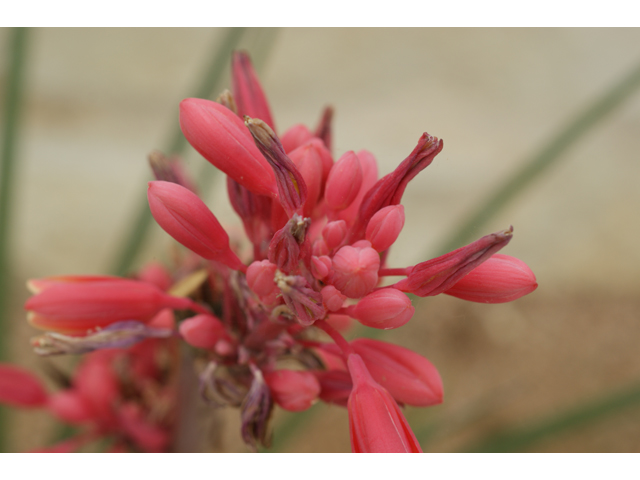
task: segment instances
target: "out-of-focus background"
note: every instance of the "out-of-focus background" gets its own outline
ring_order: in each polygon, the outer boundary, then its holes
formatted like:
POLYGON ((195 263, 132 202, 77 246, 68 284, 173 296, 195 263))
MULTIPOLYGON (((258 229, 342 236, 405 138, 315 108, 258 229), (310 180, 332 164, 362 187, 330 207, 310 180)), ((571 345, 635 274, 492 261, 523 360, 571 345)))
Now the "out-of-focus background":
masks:
MULTIPOLYGON (((507 305, 478 305, 443 296, 421 300, 410 324, 381 337, 418 351, 431 360, 443 375, 445 404, 428 409, 406 408, 407 417, 426 451, 494 450, 551 451, 640 451, 640 360, 637 349, 640 336, 640 187, 640 91, 600 121, 476 233, 476 237, 514 225, 514 238, 503 252, 523 259, 537 275, 539 289, 529 296, 507 305)), ((379 159, 381 175, 389 172, 412 150, 423 131, 444 139, 444 151, 410 185, 404 196, 406 227, 391 251, 389 266, 409 266, 437 255, 443 243, 477 206, 556 135, 640 62, 640 29, 265 29, 245 32, 240 45, 253 53, 280 132, 298 122, 314 127, 325 104, 335 107, 334 154, 367 148, 379 159)), ((35 331, 25 323, 22 306, 28 295, 23 286, 26 279, 66 273, 99 274, 109 271, 125 234, 145 198, 148 169, 145 156, 153 149, 164 148, 177 125, 178 102, 196 88, 225 29, 34 29, 29 31, 24 84, 24 107, 17 151, 11 244, 13 251, 10 330, 5 339, 12 362, 37 370, 43 366, 27 342, 35 331)), ((320 404, 278 448, 287 451, 350 451, 346 410, 320 404)), ((41 446, 53 427, 46 413, 12 411, 9 426, 10 451, 24 451, 41 446)), ((229 410, 221 421, 219 448, 226 451, 246 451, 238 435, 237 411, 229 410)), ((222 222, 237 222, 227 202, 223 179, 217 176, 206 202, 222 222)), ((163 258, 171 240, 156 227, 141 259, 163 258)), ((9 30, 0 28, 0 88, 6 84, 9 30)), ((191 150, 185 158, 198 173, 204 161, 191 150)), ((289 415, 278 415, 275 421, 291 425, 289 415)))

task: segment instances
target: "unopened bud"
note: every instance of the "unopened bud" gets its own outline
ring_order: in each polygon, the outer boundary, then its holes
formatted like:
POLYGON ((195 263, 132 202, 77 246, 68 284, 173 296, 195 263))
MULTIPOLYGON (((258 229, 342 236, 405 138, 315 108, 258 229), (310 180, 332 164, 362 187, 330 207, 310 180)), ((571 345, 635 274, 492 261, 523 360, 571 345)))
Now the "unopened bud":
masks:
POLYGON ((515 300, 534 291, 538 286, 535 275, 525 263, 517 258, 501 254, 494 254, 487 260, 469 273, 443 293, 465 300, 482 303, 503 303, 515 300))
POLYGON ((347 232, 347 226, 345 220, 338 220, 336 221, 328 222, 325 226, 322 231, 322 235, 326 243, 327 247, 331 250, 341 245, 346 236, 347 232))
POLYGON ((319 280, 326 278, 330 271, 332 263, 331 258, 323 255, 318 257, 313 255, 311 258, 311 272, 314 277, 319 280))
POLYGON ((341 210, 347 208, 355 199, 359 191, 362 181, 363 174, 358 157, 352 150, 344 154, 333 166, 329 174, 326 185, 324 197, 326 202, 329 207, 335 210, 341 210))
POLYGON ((380 258, 378 253, 371 247, 357 248, 347 245, 339 249, 332 259, 332 271, 330 275, 330 283, 346 296, 350 298, 358 298, 362 297, 368 293, 374 288, 378 281, 378 272, 380 264, 380 258))
POLYGON ((397 239, 404 225, 405 218, 403 206, 399 204, 386 207, 380 210, 372 217, 367 226, 365 238, 371 242, 373 248, 378 252, 382 252, 388 249, 397 239))
POLYGON ((174 183, 157 181, 149 182, 148 199, 151 212, 158 224, 178 242, 204 258, 221 262, 235 270, 245 271, 246 267, 230 248, 228 235, 213 214, 199 197, 189 190, 174 183))
POLYGON ((250 289, 260 297, 267 297, 277 290, 277 287, 274 281, 274 277, 278 266, 266 260, 261 261, 255 261, 248 267, 246 275, 247 283, 250 289))
POLYGON ((41 407, 46 403, 48 395, 39 379, 26 370, 7 364, 0 364, 0 403, 18 407, 41 407))
POLYGON ((375 291, 362 298, 356 305, 347 307, 346 312, 349 316, 355 318, 362 324, 373 328, 384 329, 390 329, 397 328, 407 323, 413 316, 415 309, 411 304, 410 298, 398 291, 392 288, 384 288, 375 291))
POLYGON ((330 285, 326 285, 321 291, 323 302, 329 311, 338 311, 342 306, 347 297, 338 291, 334 286, 330 285))
POLYGON ((198 348, 209 349, 213 348, 219 340, 226 340, 229 338, 221 321, 212 315, 201 314, 184 320, 179 327, 179 332, 186 342, 193 346, 198 348))
POLYGON ((316 402, 321 389, 318 381, 312 373, 307 371, 282 370, 278 370, 265 375, 265 379, 271 391, 274 401, 283 408, 290 411, 302 411, 307 409, 316 402))
POLYGON ((190 98, 182 101, 180 105, 180 125, 186 139, 206 160, 254 193, 273 197, 277 197, 277 188, 274 174, 268 163, 255 145, 242 120, 234 113, 222 105, 208 100, 190 98))
POLYGON ((488 235, 468 245, 431 260, 416 265, 410 269, 407 278, 392 286, 402 291, 412 293, 421 297, 432 296, 445 292, 456 284, 459 280, 481 264, 493 254, 508 244, 512 237, 513 229, 511 226, 509 229, 488 235))
POLYGON ((312 139, 313 135, 305 125, 297 124, 288 129, 281 137, 281 141, 284 151, 288 154, 300 146, 312 139))

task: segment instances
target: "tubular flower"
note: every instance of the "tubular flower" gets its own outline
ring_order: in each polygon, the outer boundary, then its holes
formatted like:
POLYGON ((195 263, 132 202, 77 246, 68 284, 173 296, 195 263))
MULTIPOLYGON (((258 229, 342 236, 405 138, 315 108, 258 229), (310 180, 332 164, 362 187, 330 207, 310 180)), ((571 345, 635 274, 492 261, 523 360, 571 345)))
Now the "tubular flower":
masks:
POLYGON ((163 381, 177 377, 179 362, 158 364, 155 347, 179 343, 196 359, 201 397, 211 405, 239 407, 242 438, 252 450, 270 442, 270 417, 275 406, 294 411, 304 410, 318 400, 348 407, 353 452, 418 452, 422 451, 398 404, 429 406, 442 402, 443 384, 435 367, 423 356, 391 343, 362 339, 347 342, 340 333, 357 321, 366 326, 381 329, 399 328, 412 320, 415 310, 407 293, 425 297, 444 293, 472 301, 499 302, 515 299, 535 289, 535 277, 522 261, 495 254, 511 240, 512 229, 490 235, 445 255, 404 268, 387 266, 388 253, 406 222, 401 199, 409 181, 432 163, 443 148, 442 140, 423 132, 413 149, 392 172, 379 178, 375 155, 365 150, 343 152, 336 163, 331 150, 333 108, 326 107, 315 130, 298 124, 278 137, 268 102, 246 53, 235 53, 232 66, 233 94, 226 91, 215 102, 191 98, 180 104, 180 125, 187 140, 205 159, 226 174, 228 197, 244 228, 246 240, 224 228, 191 187, 194 183, 177 159, 154 154, 151 161, 156 179, 148 185, 149 208, 157 223, 182 246, 170 270, 154 265, 137 273, 138 280, 104 276, 64 276, 30 281, 29 286, 36 293, 25 305, 33 325, 49 331, 31 341, 38 355, 89 352, 90 362, 78 369, 68 390, 47 402, 53 412, 73 424, 94 423, 98 432, 117 432, 115 450, 131 443, 139 450, 168 449, 167 426, 175 413, 168 412, 159 425, 143 390, 151 377, 162 405, 173 405, 163 381), (116 369, 113 351, 130 353, 127 368, 116 369), (403 277, 393 285, 381 287, 381 278, 389 276, 403 277), (321 341, 322 330, 334 343, 321 341))
POLYGON ((355 353, 348 356, 348 367, 353 383, 353 388, 348 400, 349 423, 352 449, 354 453, 422 453, 422 450, 399 407, 393 397, 371 377, 361 357, 355 353))

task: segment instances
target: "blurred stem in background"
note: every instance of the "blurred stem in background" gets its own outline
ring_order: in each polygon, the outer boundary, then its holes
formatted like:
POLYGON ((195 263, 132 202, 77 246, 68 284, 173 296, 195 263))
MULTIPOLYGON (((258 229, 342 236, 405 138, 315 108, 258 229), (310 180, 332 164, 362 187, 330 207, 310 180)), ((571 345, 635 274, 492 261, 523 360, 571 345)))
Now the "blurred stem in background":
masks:
MULTIPOLYGON (((11 283, 12 268, 11 261, 11 228, 14 180, 16 160, 15 152, 18 135, 24 83, 24 70, 28 30, 24 28, 11 28, 9 35, 9 45, 7 59, 7 69, 2 132, 2 148, 0 160, 0 361, 7 361, 6 344, 8 321, 10 315, 11 283)), ((6 451, 6 411, 0 406, 0 452, 6 451)))
MULTIPOLYGON (((244 37, 252 36, 256 47, 251 49, 256 66, 259 69, 273 44, 277 32, 275 28, 254 29, 240 28, 229 28, 221 40, 216 36, 211 51, 209 64, 198 87, 192 90, 186 97, 209 98, 221 92, 223 83, 223 75, 229 67, 232 52, 238 48, 244 37)), ((144 196, 141 200, 136 214, 118 252, 111 271, 116 275, 125 275, 130 272, 146 238, 152 219, 148 206, 146 195, 146 188, 144 196)), ((164 153, 169 155, 174 154, 183 154, 188 145, 175 119, 172 119, 173 130, 165 147, 164 153)), ((215 170, 207 163, 202 169, 197 178, 203 193, 207 190, 213 180, 215 170)))
POLYGON ((612 395, 576 406, 559 414, 553 415, 511 430, 504 431, 491 435, 472 445, 462 450, 466 452, 511 452, 522 451, 540 441, 568 430, 580 427, 602 420, 606 417, 620 412, 624 409, 640 405, 640 384, 637 383, 612 395))
MULTIPOLYGON (((229 62, 232 51, 236 49, 246 29, 242 28, 229 28, 221 42, 216 35, 210 56, 211 62, 206 70, 198 87, 189 93, 188 97, 208 98, 216 92, 226 66, 229 62)), ((151 216, 146 197, 146 189, 144 189, 144 198, 139 202, 135 216, 122 242, 121 247, 113 264, 112 273, 121 276, 129 273, 137 256, 141 250, 151 223, 151 216)), ((165 147, 164 153, 168 155, 184 153, 187 143, 178 125, 173 130, 165 147)), ((176 124, 175 119, 171 125, 176 124)))
POLYGON ((465 245, 480 235, 480 229, 539 177, 562 158, 562 154, 584 136, 588 131, 631 96, 640 85, 640 63, 625 76, 608 90, 592 104, 584 110, 532 157, 523 163, 521 167, 512 176, 508 178, 487 197, 479 205, 441 245, 437 252, 438 256, 465 245))

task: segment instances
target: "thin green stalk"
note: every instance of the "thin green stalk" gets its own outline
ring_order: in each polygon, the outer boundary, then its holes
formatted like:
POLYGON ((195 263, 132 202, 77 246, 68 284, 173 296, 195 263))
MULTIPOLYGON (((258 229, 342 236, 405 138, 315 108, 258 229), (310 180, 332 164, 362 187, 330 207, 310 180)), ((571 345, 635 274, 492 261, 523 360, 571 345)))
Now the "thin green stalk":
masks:
POLYGON ((467 219, 462 222, 459 228, 443 242, 437 252, 443 254, 467 243, 476 237, 480 229, 511 201, 543 173, 562 158, 562 154, 583 137, 592 128, 634 93, 640 85, 640 63, 628 74, 583 111, 561 131, 546 144, 540 151, 527 161, 493 193, 477 207, 467 219))
MULTIPOLYGON (((7 76, 3 122, 2 148, 0 159, 0 361, 6 361, 8 356, 6 349, 7 328, 10 311, 11 285, 11 255, 10 250, 11 222, 15 167, 15 156, 22 102, 24 82, 24 69, 28 31, 24 28, 12 28, 10 35, 7 76)), ((0 452, 6 451, 5 426, 5 411, 0 407, 0 452)))
POLYGON ((556 415, 534 422, 522 427, 490 436, 462 450, 468 452, 508 452, 523 451, 538 442, 563 432, 596 422, 627 408, 640 406, 640 384, 636 384, 620 392, 576 407, 556 415))
MULTIPOLYGON (((232 52, 238 45, 246 29, 242 28, 229 28, 221 43, 216 39, 212 50, 215 52, 199 86, 188 95, 199 98, 208 98, 215 94, 220 87, 222 76, 228 63, 232 52)), ((139 202, 138 209, 116 258, 113 263, 112 272, 116 275, 124 275, 130 270, 135 259, 143 246, 152 218, 149 210, 145 193, 144 199, 139 202)), ((175 127, 164 152, 168 154, 179 154, 183 152, 187 143, 179 127, 175 127)))

